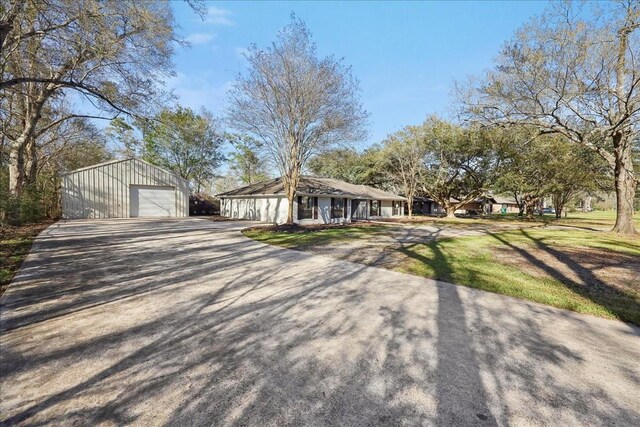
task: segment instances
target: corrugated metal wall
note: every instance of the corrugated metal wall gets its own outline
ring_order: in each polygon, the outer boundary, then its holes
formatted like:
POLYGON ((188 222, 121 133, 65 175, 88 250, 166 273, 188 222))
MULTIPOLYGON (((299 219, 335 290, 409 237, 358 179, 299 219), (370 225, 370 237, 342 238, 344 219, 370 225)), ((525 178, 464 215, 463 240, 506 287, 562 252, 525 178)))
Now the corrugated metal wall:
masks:
POLYGON ((62 216, 67 219, 90 218, 128 218, 130 214, 130 202, 129 185, 146 185, 171 186, 176 189, 176 216, 181 217, 189 216, 188 203, 189 190, 187 181, 173 174, 138 159, 130 159, 102 164, 68 173, 62 176, 61 198, 62 204, 62 216))

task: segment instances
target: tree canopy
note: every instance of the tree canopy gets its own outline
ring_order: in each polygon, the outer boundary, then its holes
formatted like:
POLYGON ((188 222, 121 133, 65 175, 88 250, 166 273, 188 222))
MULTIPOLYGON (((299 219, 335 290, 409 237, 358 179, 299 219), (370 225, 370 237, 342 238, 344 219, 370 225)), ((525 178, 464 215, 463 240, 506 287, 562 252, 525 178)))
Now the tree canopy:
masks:
POLYGON ((212 114, 204 110, 199 114, 188 108, 177 107, 173 109, 164 109, 151 120, 146 121, 142 127, 144 149, 143 147, 144 158, 150 162, 166 168, 191 182, 196 192, 200 192, 201 188, 210 182, 223 159, 221 147, 224 140, 224 136, 212 114))
POLYGON ((76 0, 13 0, 3 3, 0 20, 3 21, 0 60, 3 136, 8 141, 9 157, 10 190, 19 197, 23 186, 34 179, 29 174, 29 164, 37 161, 37 140, 43 133, 67 120, 81 116, 113 118, 122 112, 144 114, 162 96, 161 81, 172 72, 171 59, 175 40, 174 20, 170 5, 163 2, 76 0), (80 111, 75 104, 69 103, 66 109, 57 108, 57 104, 64 102, 66 96, 73 93, 78 98, 85 99, 95 112, 80 111))
POLYGON ((525 125, 537 129, 539 134, 558 134, 597 153, 608 163, 614 175, 617 198, 617 217, 614 231, 627 234, 635 233, 633 221, 633 203, 638 179, 633 166, 633 142, 640 130, 640 2, 633 0, 616 2, 555 2, 546 13, 531 20, 515 33, 514 37, 506 43, 496 61, 495 67, 463 94, 463 101, 471 118, 502 126, 525 125))

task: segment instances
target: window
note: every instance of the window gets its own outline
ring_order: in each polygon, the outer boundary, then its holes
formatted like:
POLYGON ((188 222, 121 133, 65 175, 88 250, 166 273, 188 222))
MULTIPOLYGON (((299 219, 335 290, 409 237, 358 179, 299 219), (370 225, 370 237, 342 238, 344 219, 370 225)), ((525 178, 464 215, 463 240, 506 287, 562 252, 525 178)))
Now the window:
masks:
POLYGON ((346 208, 346 200, 348 199, 342 198, 331 198, 331 218, 335 219, 336 218, 346 218, 347 211, 346 208))
POLYGON ((317 197, 298 196, 298 220, 307 219, 317 219, 317 197))
POLYGON ((371 200, 370 209, 370 216, 381 216, 381 201, 379 200, 371 200))
POLYGON ((400 201, 394 201, 393 204, 393 211, 392 215, 395 216, 403 215, 402 214, 402 205, 400 201))

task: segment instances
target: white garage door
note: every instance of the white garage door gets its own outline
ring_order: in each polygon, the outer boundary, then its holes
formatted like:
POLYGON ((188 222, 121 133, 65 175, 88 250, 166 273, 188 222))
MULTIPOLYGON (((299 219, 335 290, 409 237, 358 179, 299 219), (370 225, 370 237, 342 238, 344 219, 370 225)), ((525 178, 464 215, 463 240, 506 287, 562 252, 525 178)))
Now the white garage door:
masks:
POLYGON ((130 217, 176 217, 175 189, 173 187, 151 186, 137 186, 132 185, 130 188, 130 217))

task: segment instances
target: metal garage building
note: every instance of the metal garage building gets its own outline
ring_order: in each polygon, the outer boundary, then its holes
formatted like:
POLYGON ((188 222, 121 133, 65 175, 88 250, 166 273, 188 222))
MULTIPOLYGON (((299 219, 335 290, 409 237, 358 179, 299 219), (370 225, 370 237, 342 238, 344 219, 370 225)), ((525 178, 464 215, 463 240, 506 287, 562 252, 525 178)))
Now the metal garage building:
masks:
POLYGON ((61 193, 62 215, 64 219, 97 218, 160 217, 185 217, 189 215, 188 206, 189 188, 188 181, 172 173, 139 159, 127 159, 107 162, 76 170, 62 175, 61 193))

